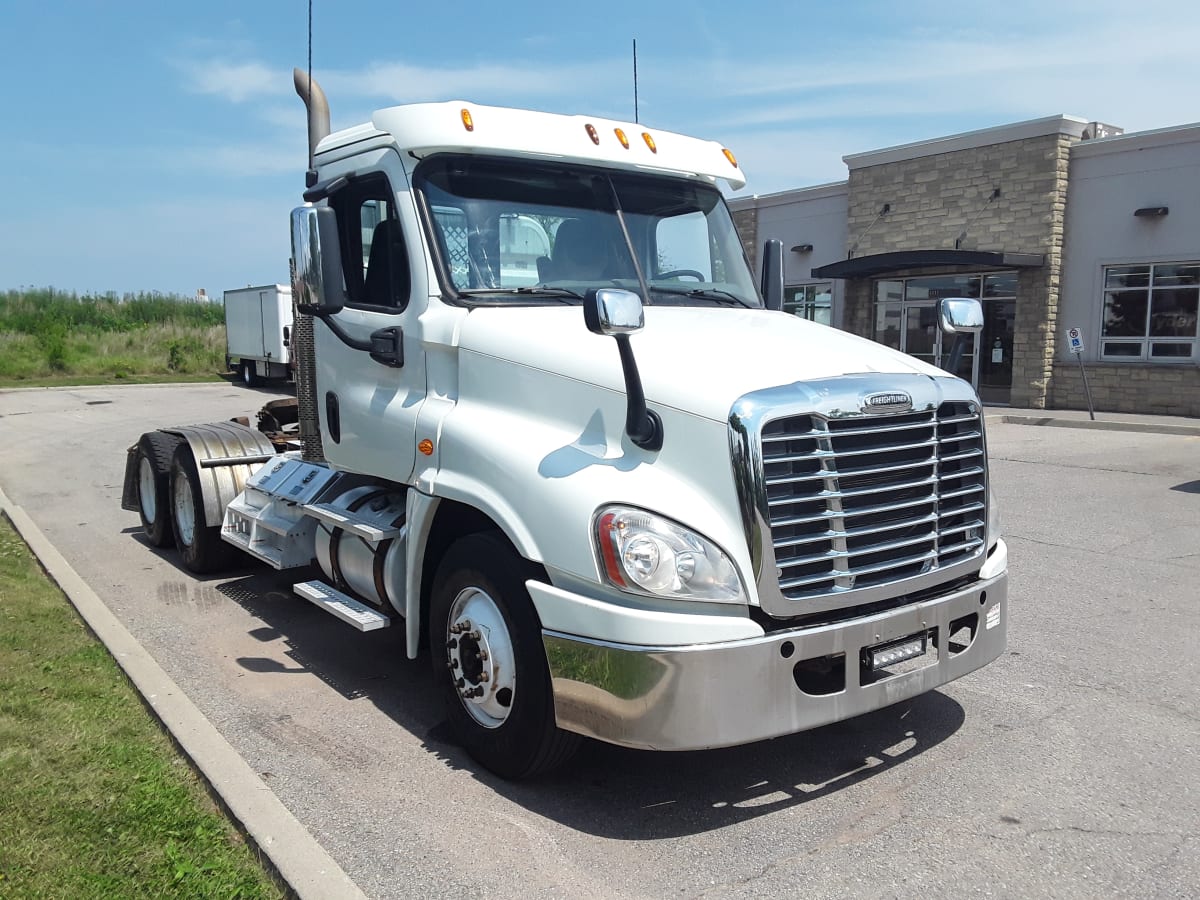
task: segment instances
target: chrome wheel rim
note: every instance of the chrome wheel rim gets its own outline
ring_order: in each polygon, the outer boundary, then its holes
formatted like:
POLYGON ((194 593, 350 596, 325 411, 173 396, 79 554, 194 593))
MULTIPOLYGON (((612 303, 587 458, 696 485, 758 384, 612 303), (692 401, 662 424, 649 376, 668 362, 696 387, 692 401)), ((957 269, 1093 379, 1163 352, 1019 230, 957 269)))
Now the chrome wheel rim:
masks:
POLYGON ((157 510, 156 481, 153 465, 147 457, 143 456, 140 461, 138 475, 139 501, 144 519, 148 523, 155 523, 157 510))
POLYGON ((504 724, 511 712, 516 687, 515 648, 504 618, 494 600, 483 590, 477 587, 468 587, 460 591, 453 603, 448 617, 446 639, 446 657, 451 679, 466 711, 480 725, 486 728, 497 728, 504 724))
POLYGON ((193 542, 195 533, 195 511, 192 494, 191 487, 186 478, 181 475, 173 479, 174 511, 175 522, 178 529, 180 541, 185 545, 191 546, 193 542))

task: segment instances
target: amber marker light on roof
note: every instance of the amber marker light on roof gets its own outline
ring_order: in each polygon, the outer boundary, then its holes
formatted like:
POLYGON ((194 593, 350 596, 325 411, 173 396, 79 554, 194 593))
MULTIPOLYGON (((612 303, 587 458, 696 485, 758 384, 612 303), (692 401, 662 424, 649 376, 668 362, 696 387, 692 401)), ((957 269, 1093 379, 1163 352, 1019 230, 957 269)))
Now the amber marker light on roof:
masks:
POLYGON ((618 140, 625 149, 629 149, 630 145, 629 141, 623 130, 615 127, 614 132, 618 140))
POLYGON ((596 128, 590 123, 585 126, 588 135, 594 144, 598 145, 600 141, 599 135, 596 128))
POLYGON ((473 119, 469 110, 464 107, 461 111, 461 119, 464 126, 468 132, 472 132, 474 129, 473 119))
POLYGON ((434 451, 434 445, 432 441, 428 439, 424 439, 419 443, 418 448, 423 455, 430 456, 434 451))
POLYGON ((725 157, 730 163, 733 167, 737 168, 738 164, 736 158, 732 152, 728 149, 723 149, 723 153, 725 157))
POLYGON ((657 148, 654 139, 648 132, 644 132, 642 136, 646 144, 652 153, 657 153, 657 148))

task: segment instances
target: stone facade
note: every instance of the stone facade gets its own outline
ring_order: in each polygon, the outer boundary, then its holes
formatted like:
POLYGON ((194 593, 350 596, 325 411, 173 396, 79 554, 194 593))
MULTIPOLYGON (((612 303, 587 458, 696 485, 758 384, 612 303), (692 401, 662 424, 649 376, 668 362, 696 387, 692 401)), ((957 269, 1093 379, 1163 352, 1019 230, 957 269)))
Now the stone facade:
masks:
POLYGON ((758 210, 752 207, 747 209, 735 209, 732 213, 733 220, 752 271, 757 271, 757 230, 758 210))
MULTIPOLYGON (((858 256, 909 250, 967 249, 1044 255, 1044 267, 1021 270, 1018 281, 1013 357, 1012 405, 1045 408, 1053 369, 1058 290, 1061 277, 1069 150, 1078 139, 1070 134, 1054 133, 871 164, 871 153, 849 158, 849 255, 858 256)), ((856 279, 846 286, 846 328, 867 337, 873 334, 873 301, 870 279, 856 279)), ((913 270, 888 273, 897 278, 934 272, 913 270)), ((936 274, 969 271, 941 268, 936 274)))
MULTIPOLYGON (((1088 384, 1092 391, 1094 408, 1104 411, 1200 417, 1200 369, 1195 366, 1143 366, 1086 364, 1088 384)), ((1078 363, 1055 362, 1053 366, 1053 375, 1050 408, 1067 409, 1087 409, 1087 398, 1078 363)))

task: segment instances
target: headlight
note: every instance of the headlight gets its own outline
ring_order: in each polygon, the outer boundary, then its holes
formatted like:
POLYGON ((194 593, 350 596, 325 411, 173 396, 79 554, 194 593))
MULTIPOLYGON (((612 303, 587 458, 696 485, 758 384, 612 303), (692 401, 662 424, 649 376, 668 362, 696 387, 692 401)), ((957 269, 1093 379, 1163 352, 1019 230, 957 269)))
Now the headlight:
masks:
POLYGON ((987 536, 987 545, 988 549, 995 545, 1001 536, 1001 524, 999 507, 994 494, 989 484, 988 493, 987 536))
POLYGON ((614 506, 601 509, 595 519, 595 537, 602 571, 612 584, 623 590, 670 598, 736 603, 745 603, 745 598, 740 579, 733 564, 726 554, 712 542, 690 530, 659 516, 638 509, 614 506))

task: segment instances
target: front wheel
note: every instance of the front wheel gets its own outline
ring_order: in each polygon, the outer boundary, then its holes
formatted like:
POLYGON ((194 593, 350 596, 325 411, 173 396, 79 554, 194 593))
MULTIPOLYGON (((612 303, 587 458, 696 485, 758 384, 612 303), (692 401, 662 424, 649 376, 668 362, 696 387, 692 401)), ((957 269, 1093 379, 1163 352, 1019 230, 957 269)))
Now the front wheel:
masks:
POLYGON ((537 614, 524 586, 525 564, 499 533, 469 535, 452 545, 441 563, 434 581, 429 624, 430 645, 436 679, 453 727, 466 750, 485 767, 504 778, 519 779, 541 774, 565 762, 578 745, 578 736, 556 728, 551 687, 537 614))

